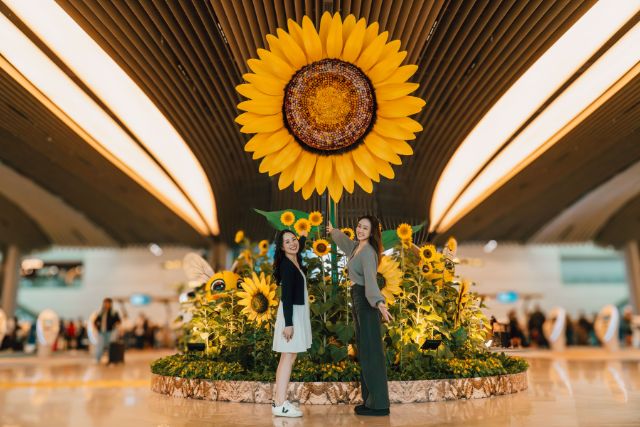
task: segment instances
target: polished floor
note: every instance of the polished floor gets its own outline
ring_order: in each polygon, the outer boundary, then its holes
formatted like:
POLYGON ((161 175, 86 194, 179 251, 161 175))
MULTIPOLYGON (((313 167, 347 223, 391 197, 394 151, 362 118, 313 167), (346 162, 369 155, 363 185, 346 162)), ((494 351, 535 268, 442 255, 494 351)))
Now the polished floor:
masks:
POLYGON ((557 354, 542 351, 519 353, 530 360, 529 390, 513 395, 465 401, 394 405, 390 418, 364 418, 353 415, 353 406, 303 406, 304 417, 300 419, 272 419, 269 405, 239 404, 178 399, 152 393, 149 389, 149 361, 163 354, 158 352, 128 353, 126 365, 117 367, 95 366, 85 355, 64 355, 42 360, 32 357, 0 356, 0 427, 37 426, 70 427, 113 426, 119 427, 256 426, 459 426, 545 426, 640 426, 640 351, 623 351, 613 354, 597 349, 576 349, 557 354))

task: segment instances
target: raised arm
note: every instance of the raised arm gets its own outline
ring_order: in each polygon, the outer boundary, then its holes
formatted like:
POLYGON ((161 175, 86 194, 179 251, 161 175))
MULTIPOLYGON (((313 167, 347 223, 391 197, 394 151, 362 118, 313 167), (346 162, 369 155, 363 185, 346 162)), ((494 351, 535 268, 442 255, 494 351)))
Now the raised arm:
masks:
POLYGON ((333 240, 337 245, 347 256, 351 255, 353 251, 356 247, 358 243, 352 240, 345 234, 340 230, 336 228, 333 228, 330 233, 333 240))

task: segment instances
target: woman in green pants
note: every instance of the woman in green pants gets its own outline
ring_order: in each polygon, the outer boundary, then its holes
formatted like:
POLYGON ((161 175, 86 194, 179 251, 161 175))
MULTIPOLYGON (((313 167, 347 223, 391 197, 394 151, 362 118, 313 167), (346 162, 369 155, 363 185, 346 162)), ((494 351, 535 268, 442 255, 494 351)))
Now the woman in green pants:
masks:
POLYGON ((360 218, 356 230, 357 241, 353 241, 340 230, 333 228, 332 224, 328 222, 327 229, 336 244, 350 258, 347 265, 349 278, 352 284, 351 293, 358 357, 361 369, 361 388, 364 404, 355 407, 355 412, 360 415, 380 416, 389 415, 389 401, 386 371, 386 359, 383 346, 381 326, 381 320, 388 321, 392 319, 377 283, 377 270, 382 251, 381 234, 379 222, 374 216, 367 215, 360 218))

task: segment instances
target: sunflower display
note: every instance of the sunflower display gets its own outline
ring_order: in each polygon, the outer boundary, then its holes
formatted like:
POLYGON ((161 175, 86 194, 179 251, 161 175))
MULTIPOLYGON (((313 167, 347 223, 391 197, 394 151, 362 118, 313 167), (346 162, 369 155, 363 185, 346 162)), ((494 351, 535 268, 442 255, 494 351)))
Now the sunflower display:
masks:
POLYGON ((449 237, 443 249, 443 251, 444 255, 448 258, 454 258, 456 254, 457 248, 457 242, 455 238, 453 237, 449 237))
POLYGON ((385 298, 387 303, 391 306, 395 301, 395 295, 398 295, 402 291, 400 287, 403 275, 398 262, 393 260, 391 257, 385 255, 381 259, 377 272, 378 282, 382 294, 385 298))
POLYGON ((313 295, 309 295, 308 298, 310 304, 311 304, 315 303, 316 299, 317 298, 313 295))
POLYGON ((339 202, 344 189, 351 194, 356 184, 368 193, 372 192, 374 182, 380 182, 380 176, 393 179, 395 175, 391 165, 401 165, 401 155, 411 155, 414 149, 405 141, 415 139, 415 135, 423 127, 409 116, 420 112, 425 103, 422 99, 409 95, 418 88, 418 84, 406 82, 418 70, 416 65, 401 65, 407 55, 407 51, 400 51, 400 40, 388 41, 389 32, 379 33, 379 23, 367 25, 364 18, 357 21, 353 14, 345 18, 325 12, 321 19, 318 31, 309 17, 303 17, 301 26, 290 18, 287 31, 278 28, 277 35, 266 35, 269 49, 257 49, 258 59, 249 59, 247 63, 252 72, 242 76, 246 82, 235 89, 248 99, 237 106, 243 113, 236 118, 243 133, 255 134, 245 146, 245 151, 252 152, 254 159, 262 159, 258 171, 271 175, 280 174, 278 185, 281 190, 292 185, 306 200, 315 192, 322 194, 327 190, 334 201, 339 202))
POLYGON ((310 222, 312 226, 319 226, 323 221, 323 216, 320 212, 316 211, 314 211, 309 214, 309 222, 310 222))
POLYGON ((327 240, 323 239, 319 239, 313 242, 313 250, 316 255, 320 257, 326 255, 330 252, 331 248, 331 246, 327 240))
POLYGON ((419 251, 420 257, 423 262, 430 262, 434 260, 436 256, 437 251, 434 245, 430 244, 429 244, 422 246, 419 251))
POLYGON ((396 232, 400 240, 403 241, 409 240, 412 236, 413 232, 412 228, 409 224, 405 223, 402 223, 397 227, 396 232))
POLYGON ((290 211, 284 211, 280 217, 280 219, 281 223, 286 226, 290 226, 294 224, 295 220, 295 215, 290 211))
POLYGON ((352 228, 348 228, 348 227, 346 228, 342 228, 341 230, 349 239, 353 240, 355 236, 355 233, 352 228))
POLYGON ((234 239, 235 243, 239 244, 243 241, 245 236, 243 231, 242 230, 238 230, 235 235, 234 239))
POLYGON ((272 313, 270 307, 279 305, 275 298, 276 290, 276 285, 270 281, 270 277, 261 272, 260 276, 253 272, 252 277, 245 277, 242 283, 242 291, 236 292, 239 298, 238 305, 244 306, 241 312, 247 315, 248 320, 253 321, 259 324, 263 322, 267 322, 271 319, 272 313))
POLYGON ((259 249, 259 254, 260 256, 264 256, 267 254, 269 246, 269 242, 266 240, 261 240, 258 245, 259 249))
POLYGON ((301 218, 296 221, 294 225, 294 228, 297 234, 300 235, 304 232, 309 232, 309 231, 311 227, 310 221, 304 218, 301 218))

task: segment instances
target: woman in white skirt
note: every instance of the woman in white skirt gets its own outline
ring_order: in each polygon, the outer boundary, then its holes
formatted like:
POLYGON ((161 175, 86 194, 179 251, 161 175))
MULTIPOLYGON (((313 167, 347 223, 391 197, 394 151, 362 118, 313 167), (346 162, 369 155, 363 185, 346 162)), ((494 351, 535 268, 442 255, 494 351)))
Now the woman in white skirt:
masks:
POLYGON ((301 252, 304 248, 306 239, 306 232, 302 234, 299 240, 294 233, 288 230, 279 231, 276 241, 276 249, 273 268, 273 274, 276 281, 281 287, 281 300, 279 306, 274 330, 273 345, 273 350, 281 353, 280 359, 276 374, 276 381, 275 394, 272 405, 272 413, 277 416, 294 417, 302 416, 300 409, 290 403, 286 398, 288 386, 292 369, 297 353, 306 351, 311 347, 312 339, 310 312, 306 282, 306 269, 302 263, 301 252))

